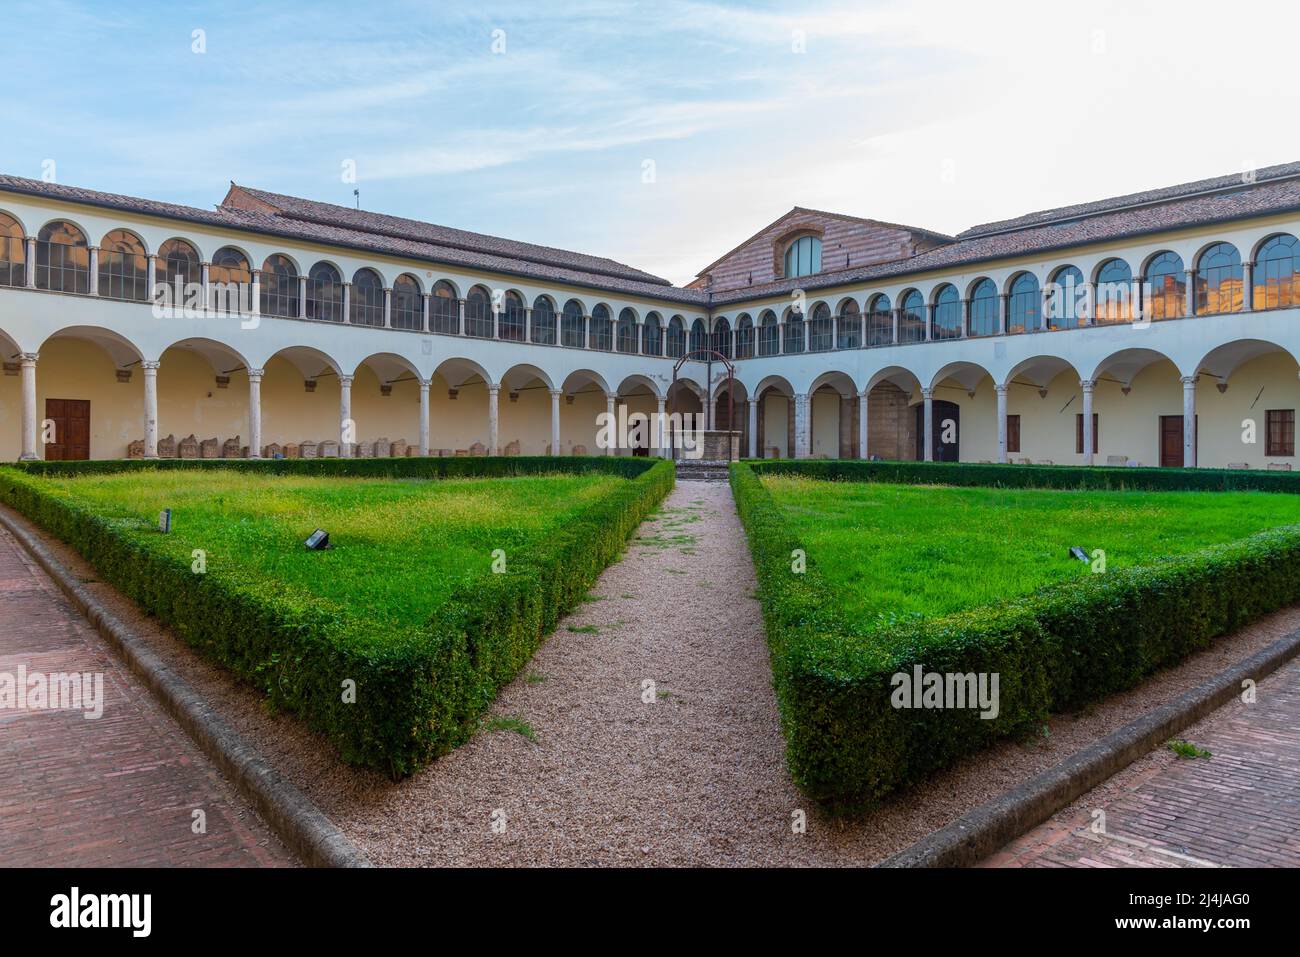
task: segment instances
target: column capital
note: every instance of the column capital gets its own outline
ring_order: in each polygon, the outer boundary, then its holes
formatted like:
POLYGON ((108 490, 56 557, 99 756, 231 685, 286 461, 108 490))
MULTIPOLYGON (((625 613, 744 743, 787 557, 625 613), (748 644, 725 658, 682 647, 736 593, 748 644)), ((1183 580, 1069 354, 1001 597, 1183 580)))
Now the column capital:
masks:
POLYGON ((563 390, 559 389, 548 389, 549 393, 552 398, 556 399, 560 398, 563 394, 563 390))
POLYGON ((1005 396, 1009 390, 1009 384, 1002 383, 1000 384, 995 384, 995 391, 1000 396, 1005 396))
POLYGON ((431 378, 423 378, 417 376, 417 380, 420 390, 428 390, 431 386, 431 378))
POLYGON ((160 366, 160 360, 143 360, 141 363, 141 368, 146 374, 151 373, 156 373, 160 366))
POLYGON ((1088 379, 1081 379, 1080 384, 1081 388, 1085 393, 1093 391, 1096 384, 1096 380, 1088 379))
POLYGON ((391 295, 393 291, 393 287, 383 287, 383 291, 385 295, 391 295))
POLYGON ((35 352, 25 352, 20 354, 20 365, 27 367, 34 367, 39 357, 39 353, 35 352))
POLYGON ((348 387, 352 385, 354 377, 350 375, 339 375, 338 380, 341 386, 348 387))
POLYGON ((933 398, 933 394, 934 390, 930 388, 921 388, 921 393, 923 400, 930 400, 933 398))
POLYGON ((499 383, 488 383, 488 391, 490 395, 498 395, 501 387, 499 383))
POLYGON ((1180 380, 1185 388, 1189 388, 1197 383, 1199 376, 1195 375, 1190 376, 1182 376, 1180 380))
POLYGON ((606 392, 605 396, 608 402, 613 402, 617 400, 619 396, 617 392, 606 392))
POLYGON ((250 381, 260 381, 263 377, 265 373, 265 370, 261 368, 251 368, 247 370, 247 375, 250 381))

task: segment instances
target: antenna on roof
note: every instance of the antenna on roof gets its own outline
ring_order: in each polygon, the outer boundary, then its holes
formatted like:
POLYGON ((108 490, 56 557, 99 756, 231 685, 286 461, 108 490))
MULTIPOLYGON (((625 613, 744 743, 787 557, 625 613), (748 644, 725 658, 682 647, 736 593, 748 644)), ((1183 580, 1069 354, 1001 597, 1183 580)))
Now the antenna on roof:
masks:
POLYGON ((359 188, 354 188, 353 192, 356 200, 356 207, 359 211, 359 188))

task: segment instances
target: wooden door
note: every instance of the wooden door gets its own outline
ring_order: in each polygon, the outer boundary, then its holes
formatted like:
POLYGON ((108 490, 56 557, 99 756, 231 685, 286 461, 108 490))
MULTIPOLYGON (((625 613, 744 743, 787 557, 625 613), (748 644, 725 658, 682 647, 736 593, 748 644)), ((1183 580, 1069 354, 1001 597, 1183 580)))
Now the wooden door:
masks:
MULTIPOLYGON (((959 433, 960 407, 955 403, 944 400, 932 400, 933 460, 939 462, 960 462, 960 437, 959 433), (946 433, 952 438, 951 442, 944 442, 946 433), (950 423, 950 428, 945 428, 945 422, 950 423)), ((924 460, 924 403, 916 404, 916 461, 924 460)))
MULTIPOLYGON (((1182 467, 1184 463, 1183 452, 1183 415, 1160 416, 1159 440, 1160 460, 1160 467, 1182 467)), ((1198 445, 1198 417, 1194 422, 1194 445, 1198 445)))
POLYGON ((45 457, 46 461, 71 460, 88 460, 90 440, 90 400, 56 399, 46 399, 46 411, 45 418, 53 423, 53 442, 45 443, 45 457))

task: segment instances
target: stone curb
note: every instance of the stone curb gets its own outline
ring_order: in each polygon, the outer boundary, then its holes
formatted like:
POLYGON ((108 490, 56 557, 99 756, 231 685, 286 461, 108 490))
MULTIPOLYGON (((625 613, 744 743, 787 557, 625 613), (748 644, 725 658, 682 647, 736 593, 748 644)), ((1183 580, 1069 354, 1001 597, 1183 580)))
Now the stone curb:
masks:
POLYGON ((977 863, 1029 830, 1184 729, 1219 708, 1239 694, 1243 679, 1260 680, 1300 653, 1300 630, 1288 635, 1177 698, 1108 735, 1047 770, 973 810, 876 866, 884 868, 966 867, 977 863))
POLYGON ((310 867, 370 867, 370 862, 306 795, 271 767, 194 689, 92 594, 25 525, 18 523, 5 509, 0 511, 0 522, 108 642, 117 650, 132 671, 141 677, 165 709, 234 783, 241 795, 252 803, 279 838, 310 867))

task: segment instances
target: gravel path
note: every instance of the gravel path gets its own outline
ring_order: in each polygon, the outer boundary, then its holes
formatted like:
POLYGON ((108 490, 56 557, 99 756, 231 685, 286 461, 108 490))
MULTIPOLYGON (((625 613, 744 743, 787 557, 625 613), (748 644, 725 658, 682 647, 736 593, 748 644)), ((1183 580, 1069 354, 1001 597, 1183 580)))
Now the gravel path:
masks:
POLYGON ((561 623, 520 676, 500 692, 480 735, 411 778, 398 783, 340 763, 327 743, 286 714, 268 714, 258 696, 200 657, 106 586, 66 545, 49 542, 65 563, 93 581, 89 586, 217 707, 228 721, 317 803, 375 863, 393 865, 864 865, 883 859, 1144 713, 1165 703, 1300 626, 1300 608, 1275 613, 1136 687, 1078 714, 1052 716, 1049 732, 1029 743, 1006 742, 959 764, 858 822, 824 819, 791 784, 786 768, 752 565, 728 484, 680 482, 657 514, 642 525, 621 560, 606 569, 586 602, 561 623), (806 833, 793 832, 792 814, 807 811, 806 833), (645 680, 655 681, 653 703, 642 701, 645 680))

